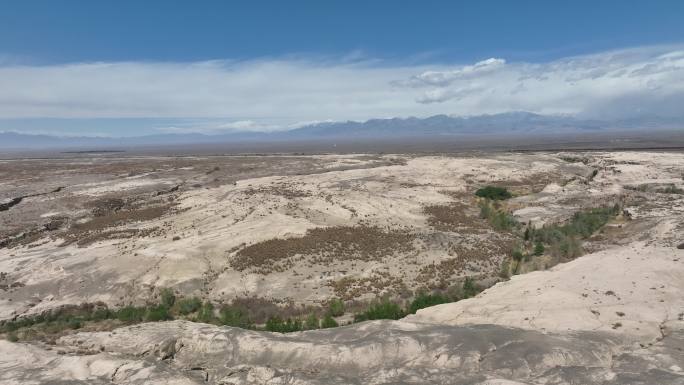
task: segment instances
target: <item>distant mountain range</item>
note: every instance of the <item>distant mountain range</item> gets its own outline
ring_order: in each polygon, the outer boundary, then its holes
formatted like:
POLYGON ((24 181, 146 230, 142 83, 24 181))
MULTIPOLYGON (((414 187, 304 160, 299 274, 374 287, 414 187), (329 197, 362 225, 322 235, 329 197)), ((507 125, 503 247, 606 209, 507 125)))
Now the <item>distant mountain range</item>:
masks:
POLYGON ((62 137, 56 136, 23 134, 12 132, 0 132, 0 149, 83 148, 103 148, 174 145, 212 143, 210 144, 269 141, 340 140, 399 138, 408 138, 412 137, 431 138, 465 135, 469 136, 501 134, 513 135, 564 134, 618 130, 626 131, 655 129, 670 130, 684 130, 684 119, 649 117, 605 121, 601 120, 587 120, 564 116, 541 115, 525 112, 506 113, 468 117, 453 117, 445 115, 438 115, 426 118, 407 118, 373 119, 363 122, 341 122, 321 123, 285 131, 265 133, 261 132, 235 132, 215 135, 195 134, 163 134, 133 137, 114 138, 100 137, 62 137))

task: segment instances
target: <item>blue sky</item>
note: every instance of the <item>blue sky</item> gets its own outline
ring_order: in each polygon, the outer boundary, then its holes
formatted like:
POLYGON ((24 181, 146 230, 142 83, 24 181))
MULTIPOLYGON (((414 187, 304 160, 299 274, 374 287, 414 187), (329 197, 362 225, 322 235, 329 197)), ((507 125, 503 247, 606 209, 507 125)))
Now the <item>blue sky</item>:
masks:
POLYGON ((418 2, 398 1, 40 1, 24 0, 3 3, 0 15, 0 130, 78 135, 133 135, 172 132, 220 132, 234 130, 280 130, 320 121, 437 114, 472 115, 516 110, 606 118, 646 115, 677 115, 684 98, 684 1, 424 1, 418 2))

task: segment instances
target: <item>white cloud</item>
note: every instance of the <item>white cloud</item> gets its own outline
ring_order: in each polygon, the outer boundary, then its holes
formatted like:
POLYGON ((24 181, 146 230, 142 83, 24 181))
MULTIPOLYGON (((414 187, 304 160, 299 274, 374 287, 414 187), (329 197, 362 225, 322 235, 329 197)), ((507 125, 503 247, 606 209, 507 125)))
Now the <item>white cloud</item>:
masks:
POLYGON ((61 65, 33 66, 0 63, 0 119, 31 118, 170 118, 212 119, 210 124, 159 127, 163 131, 197 131, 244 130, 266 131, 289 128, 302 122, 334 120, 362 120, 381 117, 427 116, 436 114, 473 115, 519 110, 541 113, 564 113, 595 117, 619 117, 642 114, 684 115, 684 48, 676 46, 657 46, 622 50, 568 58, 542 63, 510 62, 495 57, 469 65, 393 65, 378 61, 355 61, 358 57, 324 60, 299 58, 245 61, 214 61, 191 63, 120 62, 114 63, 76 63, 61 65))
POLYGON ((447 86, 458 80, 474 79, 491 73, 501 68, 505 65, 505 59, 491 58, 486 60, 478 62, 471 66, 465 66, 449 71, 427 71, 413 77, 408 82, 397 82, 396 84, 401 85, 414 86, 419 87, 424 85, 441 86, 447 86))

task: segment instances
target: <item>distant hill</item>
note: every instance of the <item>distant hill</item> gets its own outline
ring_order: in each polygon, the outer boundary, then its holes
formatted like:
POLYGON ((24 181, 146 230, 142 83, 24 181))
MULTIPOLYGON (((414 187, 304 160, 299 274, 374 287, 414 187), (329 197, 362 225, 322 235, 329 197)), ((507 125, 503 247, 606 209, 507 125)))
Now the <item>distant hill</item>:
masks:
POLYGON ((0 148, 11 149, 68 148, 102 147, 102 148, 216 143, 229 143, 271 141, 286 141, 336 139, 374 139, 410 137, 432 138, 441 136, 506 134, 510 135, 553 134, 569 134, 587 132, 599 132, 613 130, 636 130, 661 129, 684 130, 684 120, 671 118, 647 117, 608 121, 579 119, 567 116, 552 116, 523 112, 506 113, 468 117, 453 117, 445 115, 437 115, 426 118, 407 118, 373 119, 363 122, 333 122, 310 125, 286 131, 266 133, 252 132, 236 132, 216 135, 194 134, 165 134, 119 138, 93 137, 61 137, 55 136, 22 134, 11 132, 0 132, 0 148))

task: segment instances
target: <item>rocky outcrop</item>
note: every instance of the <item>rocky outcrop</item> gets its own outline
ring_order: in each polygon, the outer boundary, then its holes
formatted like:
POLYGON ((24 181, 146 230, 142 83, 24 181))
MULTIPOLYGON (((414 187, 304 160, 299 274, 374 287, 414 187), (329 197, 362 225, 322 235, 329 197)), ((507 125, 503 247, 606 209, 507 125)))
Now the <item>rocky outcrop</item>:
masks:
POLYGON ((605 384, 640 383, 681 384, 684 379, 682 370, 684 330, 668 331, 665 337, 651 346, 643 348, 625 344, 619 335, 599 332, 549 334, 491 325, 460 327, 420 324, 402 321, 373 321, 346 327, 284 335, 180 321, 171 321, 120 328, 112 332, 81 333, 61 338, 51 352, 35 346, 0 342, 0 380, 5 383, 72 384, 76 383, 167 384, 382 384, 386 383, 427 384, 605 384))
POLYGON ((569 331, 596 331, 615 332, 642 344, 661 336, 661 327, 664 322, 677 319, 684 309, 684 253, 672 247, 650 245, 646 242, 635 242, 628 245, 593 253, 545 271, 538 271, 514 277, 487 290, 475 298, 423 309, 406 319, 416 322, 436 323, 442 325, 494 324, 561 333, 569 331))

